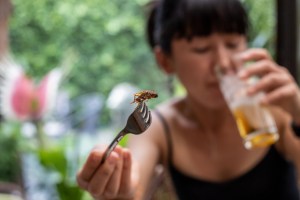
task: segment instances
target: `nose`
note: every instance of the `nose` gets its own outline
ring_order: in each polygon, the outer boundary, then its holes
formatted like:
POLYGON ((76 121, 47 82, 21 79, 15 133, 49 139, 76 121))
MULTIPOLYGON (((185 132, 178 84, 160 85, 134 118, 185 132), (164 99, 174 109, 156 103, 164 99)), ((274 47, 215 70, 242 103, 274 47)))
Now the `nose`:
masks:
POLYGON ((234 66, 232 62, 231 55, 232 57, 230 50, 227 49, 223 46, 221 45, 217 48, 216 53, 216 61, 215 65, 223 72, 234 72, 234 66))
POLYGON ((218 46, 216 58, 217 63, 216 63, 219 67, 224 68, 229 68, 231 64, 229 51, 227 50, 222 46, 220 46, 219 48, 218 46))

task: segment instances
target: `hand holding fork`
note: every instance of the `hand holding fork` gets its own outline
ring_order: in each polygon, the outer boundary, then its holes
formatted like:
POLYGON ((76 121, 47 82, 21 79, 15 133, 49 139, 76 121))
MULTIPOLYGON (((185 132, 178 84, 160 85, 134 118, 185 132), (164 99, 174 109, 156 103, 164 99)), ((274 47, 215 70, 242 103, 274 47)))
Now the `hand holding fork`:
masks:
MULTIPOLYGON (((149 110, 144 101, 140 102, 136 102, 139 103, 135 109, 129 117, 126 125, 120 132, 113 140, 103 154, 95 151, 91 152, 86 162, 82 168, 77 175, 77 180, 78 184, 82 189, 86 190, 96 199, 104 199, 125 198, 131 199, 133 195, 138 183, 138 178, 137 180, 135 175, 131 177, 131 173, 136 173, 136 165, 132 165, 131 157, 129 152, 125 153, 123 150, 123 155, 127 155, 120 160, 112 159, 107 160, 111 162, 105 162, 106 160, 122 138, 129 133, 138 135, 142 133, 149 128, 151 121, 151 114, 149 110), (99 163, 99 159, 94 159, 100 156, 101 154, 101 160, 99 163), (127 166, 124 168, 122 167, 127 166)), ((120 148, 116 150, 118 152, 122 149, 120 148)), ((115 156, 110 157, 114 158, 115 156)))
POLYGON ((129 133, 137 135, 142 133, 146 130, 147 130, 151 123, 151 114, 147 106, 144 101, 140 102, 139 102, 137 106, 133 112, 129 117, 126 125, 113 140, 108 147, 105 152, 104 155, 101 160, 100 165, 104 163, 106 159, 110 154, 125 135, 129 133))

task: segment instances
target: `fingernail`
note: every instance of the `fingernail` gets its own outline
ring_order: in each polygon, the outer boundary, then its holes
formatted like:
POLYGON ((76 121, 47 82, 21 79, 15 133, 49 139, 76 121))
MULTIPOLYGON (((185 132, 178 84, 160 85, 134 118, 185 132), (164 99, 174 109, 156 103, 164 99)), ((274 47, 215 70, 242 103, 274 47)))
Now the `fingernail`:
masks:
POLYGON ((92 162, 94 163, 98 163, 101 156, 101 153, 97 151, 93 151, 95 152, 92 152, 92 162))
POLYGON ((109 164, 114 165, 116 163, 116 159, 110 156, 108 160, 109 164))
POLYGON ((130 151, 128 149, 124 148, 123 155, 125 159, 129 159, 131 155, 130 151))
POLYGON ((256 90, 252 87, 251 87, 247 89, 247 93, 248 95, 252 95, 255 91, 256 90))
POLYGON ((112 152, 108 159, 109 164, 113 165, 116 164, 118 157, 118 155, 116 153, 112 152))
POLYGON ((245 70, 240 70, 238 73, 238 77, 241 78, 245 78, 247 76, 247 72, 246 74, 245 70))
POLYGON ((262 98, 260 102, 260 103, 264 105, 268 103, 266 98, 262 98))

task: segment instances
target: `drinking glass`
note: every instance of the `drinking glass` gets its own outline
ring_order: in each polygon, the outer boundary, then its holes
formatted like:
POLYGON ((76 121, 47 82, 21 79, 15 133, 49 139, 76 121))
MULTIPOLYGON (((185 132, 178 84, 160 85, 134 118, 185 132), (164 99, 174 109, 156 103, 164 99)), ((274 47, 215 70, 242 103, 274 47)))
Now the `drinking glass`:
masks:
POLYGON ((260 104, 260 99, 265 95, 263 92, 253 95, 247 95, 247 88, 251 85, 256 83, 257 79, 256 77, 252 77, 247 80, 241 80, 237 75, 236 70, 229 69, 227 70, 217 68, 216 70, 218 78, 219 78, 220 88, 229 107, 236 121, 237 126, 241 137, 242 137, 245 148, 250 149, 257 147, 265 147, 270 145, 276 142, 279 138, 278 130, 276 124, 272 115, 268 107, 264 105, 260 104))

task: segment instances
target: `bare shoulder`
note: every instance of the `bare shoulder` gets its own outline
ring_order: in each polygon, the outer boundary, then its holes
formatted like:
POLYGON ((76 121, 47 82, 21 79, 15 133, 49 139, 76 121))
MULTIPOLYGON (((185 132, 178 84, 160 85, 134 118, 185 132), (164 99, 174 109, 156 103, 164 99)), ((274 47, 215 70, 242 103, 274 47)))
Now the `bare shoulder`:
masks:
POLYGON ((139 135, 129 135, 128 146, 132 154, 134 161, 138 165, 140 181, 140 190, 142 194, 146 191, 152 181, 152 179, 155 174, 153 174, 158 163, 161 163, 164 157, 165 153, 165 149, 166 140, 164 132, 164 126, 156 111, 157 109, 164 117, 168 111, 169 103, 165 103, 162 105, 160 105, 156 108, 151 110, 152 123, 146 131, 139 135))
POLYGON ((145 132, 140 135, 131 135, 129 139, 129 147, 140 154, 147 155, 148 159, 153 159, 154 162, 162 162, 166 154, 167 149, 166 144, 167 144, 165 131, 165 121, 169 126, 170 118, 172 118, 177 100, 170 100, 159 105, 155 108, 151 110, 152 122, 149 128, 145 132))

